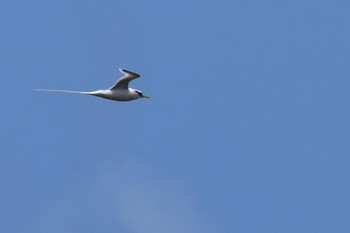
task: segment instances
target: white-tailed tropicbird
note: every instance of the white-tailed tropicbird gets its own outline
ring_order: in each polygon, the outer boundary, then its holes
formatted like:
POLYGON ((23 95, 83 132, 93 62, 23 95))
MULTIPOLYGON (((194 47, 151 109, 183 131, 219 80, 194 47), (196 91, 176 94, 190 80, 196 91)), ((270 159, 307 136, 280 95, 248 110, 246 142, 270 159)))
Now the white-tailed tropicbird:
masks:
POLYGON ((141 91, 131 88, 129 88, 129 82, 135 79, 140 77, 140 75, 136 73, 123 69, 118 69, 125 75, 119 79, 112 87, 106 90, 100 90, 89 92, 76 91, 64 90, 40 89, 34 89, 32 90, 41 91, 60 92, 69 93, 73 93, 89 95, 100 97, 112 100, 121 101, 127 101, 134 100, 140 98, 150 98, 150 97, 146 95, 141 91))

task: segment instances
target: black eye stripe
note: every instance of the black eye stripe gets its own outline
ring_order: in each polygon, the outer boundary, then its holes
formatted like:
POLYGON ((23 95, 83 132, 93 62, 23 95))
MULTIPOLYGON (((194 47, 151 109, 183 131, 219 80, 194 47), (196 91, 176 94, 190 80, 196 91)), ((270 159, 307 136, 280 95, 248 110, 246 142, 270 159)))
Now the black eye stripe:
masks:
POLYGON ((142 92, 138 91, 134 91, 139 95, 142 96, 142 92))

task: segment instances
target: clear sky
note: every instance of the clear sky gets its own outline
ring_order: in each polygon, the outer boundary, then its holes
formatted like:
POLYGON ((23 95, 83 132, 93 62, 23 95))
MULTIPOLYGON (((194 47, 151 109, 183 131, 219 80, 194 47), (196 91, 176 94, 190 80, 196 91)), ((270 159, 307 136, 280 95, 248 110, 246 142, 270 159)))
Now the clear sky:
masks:
POLYGON ((2 90, 0 132, 0 232, 17 233, 68 233, 85 232, 162 233, 222 233, 293 233, 297 232, 324 233, 350 233, 350 227, 350 108, 350 30, 350 1, 300 0, 291 1, 253 0, 151 1, 34 0, 30 1, 2 0, 0 4, 0 83, 2 90), (117 102, 89 96, 60 93, 33 92, 32 87, 89 91, 110 87, 122 75, 117 71, 120 67, 140 73, 142 78, 133 81, 131 86, 149 94, 152 98, 126 102, 117 102))

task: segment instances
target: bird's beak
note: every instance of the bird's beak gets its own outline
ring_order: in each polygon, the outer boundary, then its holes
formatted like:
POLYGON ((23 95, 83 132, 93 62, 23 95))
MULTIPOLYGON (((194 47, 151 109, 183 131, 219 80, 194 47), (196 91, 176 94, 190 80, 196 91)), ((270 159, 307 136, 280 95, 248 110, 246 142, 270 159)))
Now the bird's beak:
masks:
POLYGON ((150 96, 148 96, 142 93, 142 97, 145 98, 150 98, 150 96))

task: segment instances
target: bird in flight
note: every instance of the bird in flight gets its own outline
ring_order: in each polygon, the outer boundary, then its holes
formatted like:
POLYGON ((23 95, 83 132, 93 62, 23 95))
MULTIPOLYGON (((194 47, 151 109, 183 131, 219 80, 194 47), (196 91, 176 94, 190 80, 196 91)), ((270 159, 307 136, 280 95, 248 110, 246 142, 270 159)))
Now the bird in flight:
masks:
POLYGON ((149 96, 145 95, 142 91, 135 89, 129 87, 129 82, 133 80, 140 77, 140 75, 136 73, 123 69, 119 69, 122 74, 123 72, 124 76, 119 79, 111 88, 104 90, 100 90, 88 92, 78 91, 63 90, 41 89, 34 89, 32 90, 39 91, 61 92, 68 93, 75 93, 79 94, 90 95, 104 98, 117 101, 128 101, 137 99, 142 98, 150 98, 149 96))

